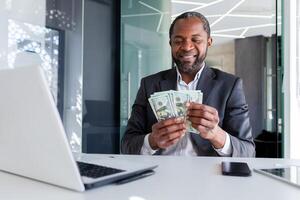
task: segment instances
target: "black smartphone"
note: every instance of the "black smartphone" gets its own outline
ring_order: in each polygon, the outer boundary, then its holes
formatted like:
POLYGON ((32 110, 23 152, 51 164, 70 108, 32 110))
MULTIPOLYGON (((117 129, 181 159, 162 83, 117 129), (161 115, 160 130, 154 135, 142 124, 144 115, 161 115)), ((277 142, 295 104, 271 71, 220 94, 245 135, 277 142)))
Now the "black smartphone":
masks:
POLYGON ((243 162, 227 162, 223 161, 221 165, 222 165, 222 173, 223 175, 236 176, 251 176, 251 170, 249 168, 247 163, 243 162))

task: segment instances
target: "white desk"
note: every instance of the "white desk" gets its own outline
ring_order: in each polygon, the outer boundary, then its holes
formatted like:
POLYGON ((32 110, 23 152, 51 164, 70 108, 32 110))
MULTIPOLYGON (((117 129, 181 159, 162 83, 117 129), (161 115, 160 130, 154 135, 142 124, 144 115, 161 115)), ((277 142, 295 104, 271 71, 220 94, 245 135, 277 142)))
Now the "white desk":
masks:
MULTIPOLYGON (((290 164, 300 165, 300 160, 273 159, 235 158, 199 157, 183 157, 151 156, 120 156, 124 158, 137 162, 147 162, 159 164, 159 167, 155 169, 156 173, 149 177, 121 185, 109 185, 98 188, 82 193, 75 192, 13 175, 2 172, 0 172, 0 199, 10 200, 14 199, 47 200, 89 200, 93 199, 114 200, 176 200, 207 199, 211 200, 216 199, 232 200, 236 199, 249 200, 273 200, 280 199, 289 200, 291 199, 300 200, 300 189, 298 188, 262 175, 252 172, 252 177, 236 177, 222 176, 220 170, 220 164, 222 160, 226 160, 243 161, 247 162, 250 168, 258 168, 273 167, 277 164, 285 165, 290 164)), ((107 155, 92 155, 100 158, 107 155)), ((120 155, 113 155, 116 157, 120 155)))

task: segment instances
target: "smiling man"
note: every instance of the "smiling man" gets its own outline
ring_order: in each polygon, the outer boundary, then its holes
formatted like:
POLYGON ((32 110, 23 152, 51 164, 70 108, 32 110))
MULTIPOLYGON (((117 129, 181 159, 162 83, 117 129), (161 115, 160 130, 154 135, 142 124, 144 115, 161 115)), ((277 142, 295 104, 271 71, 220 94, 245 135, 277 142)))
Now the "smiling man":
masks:
POLYGON ((122 139, 121 153, 134 154, 163 155, 211 156, 224 156, 247 157, 255 156, 255 150, 248 113, 248 107, 245 100, 241 79, 235 76, 207 66, 204 61, 205 60, 208 48, 212 45, 212 39, 210 35, 210 29, 208 20, 202 15, 196 12, 188 12, 180 15, 174 20, 170 27, 169 34, 173 60, 177 67, 141 79, 141 83, 124 136, 122 139), (157 122, 148 100, 152 93, 167 90, 201 90, 203 93, 203 104, 192 102, 187 104, 188 108, 187 117, 191 122, 193 127, 199 132, 198 134, 187 132, 186 126, 184 120, 180 118, 173 118, 157 122))

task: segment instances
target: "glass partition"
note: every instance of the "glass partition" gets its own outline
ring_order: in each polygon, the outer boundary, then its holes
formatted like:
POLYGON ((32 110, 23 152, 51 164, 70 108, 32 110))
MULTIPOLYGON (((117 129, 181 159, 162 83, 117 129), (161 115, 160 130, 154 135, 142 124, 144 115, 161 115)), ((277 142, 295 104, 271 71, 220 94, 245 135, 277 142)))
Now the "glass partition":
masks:
MULTIPOLYGON (((40 66, 44 71, 55 102, 57 106, 64 123, 65 128, 73 151, 81 152, 81 130, 76 128, 78 112, 77 101, 82 98, 71 91, 80 91, 80 87, 77 83, 82 82, 81 77, 81 51, 75 55, 70 50, 69 46, 73 45, 73 50, 75 47, 74 42, 69 40, 75 39, 76 43, 81 44, 80 27, 76 27, 76 19, 74 18, 76 9, 80 9, 80 5, 81 1, 77 1, 77 6, 73 0, 66 0, 62 2, 55 0, 9 0, 0 2, 0 68, 8 68, 23 67, 35 65, 40 66), (79 69, 78 73, 67 73, 66 78, 66 89, 65 84, 64 70, 74 72, 75 67, 79 69), (72 70, 68 67, 72 65, 72 70), (76 79, 72 81, 70 77, 76 79)), ((80 20, 82 15, 77 15, 80 20)), ((81 116, 81 106, 79 112, 81 116)), ((81 95, 81 91, 77 94, 81 95)))
POLYGON ((282 83, 280 62, 278 56, 278 44, 281 40, 280 31, 276 28, 281 25, 280 16, 280 4, 278 7, 276 0, 266 0, 263 4, 258 0, 217 0, 213 1, 199 0, 197 1, 172 1, 172 17, 176 17, 179 14, 185 11, 197 11, 205 15, 209 20, 211 27, 211 35, 213 39, 213 43, 211 48, 209 48, 206 60, 206 64, 210 66, 236 75, 242 78, 243 82, 246 99, 248 104, 253 136, 255 138, 257 154, 258 157, 282 157, 281 148, 282 118, 280 92, 280 86, 282 83))
POLYGON ((121 3, 121 99, 120 103, 121 115, 121 137, 127 124, 131 111, 131 107, 134 102, 140 82, 141 78, 151 74, 171 67, 171 55, 168 42, 169 41, 168 30, 171 20, 171 1, 161 1, 145 0, 141 1, 133 0, 122 0, 121 3))
POLYGON ((277 46, 281 39, 277 26, 281 26, 280 15, 280 4, 277 8, 277 0, 267 0, 263 3, 258 0, 200 0, 178 1, 173 0, 163 1, 147 1, 130 0, 122 1, 121 18, 122 22, 121 31, 122 35, 121 52, 121 127, 125 127, 130 114, 130 110, 136 95, 140 79, 148 74, 155 73, 169 67, 171 63, 171 57, 167 31, 173 19, 182 13, 188 11, 198 11, 208 18, 211 26, 211 35, 213 39, 213 46, 209 48, 206 60, 206 65, 237 75, 243 79, 245 93, 249 108, 254 137, 263 136, 256 141, 263 141, 261 156, 272 157, 281 157, 278 151, 282 130, 282 101, 278 92, 282 81, 282 71, 279 64, 277 46), (271 149, 272 155, 263 155, 267 148, 271 149), (167 21, 162 21, 168 16, 172 17, 167 21), (271 143, 271 147, 266 147, 265 143, 271 143), (161 30, 160 24, 164 24, 164 30, 161 30), (155 55, 155 60, 151 59, 155 55))

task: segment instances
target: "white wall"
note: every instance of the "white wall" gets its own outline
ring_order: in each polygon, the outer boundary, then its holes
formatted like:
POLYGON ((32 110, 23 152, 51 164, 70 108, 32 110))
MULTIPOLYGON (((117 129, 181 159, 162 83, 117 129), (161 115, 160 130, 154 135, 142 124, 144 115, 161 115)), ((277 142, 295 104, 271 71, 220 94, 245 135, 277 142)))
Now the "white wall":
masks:
MULTIPOLYGON (((299 58, 297 61, 297 44, 299 50, 299 41, 297 41, 297 30, 299 32, 299 24, 296 19, 297 11, 297 6, 300 6, 298 0, 292 0, 288 1, 284 1, 284 15, 283 17, 284 23, 282 34, 283 32, 284 54, 284 81, 283 85, 284 99, 284 156, 287 158, 300 159, 300 132, 299 134, 300 126, 299 122, 300 116, 300 97, 297 88, 299 91, 300 84, 299 86, 296 80, 300 78, 298 73, 299 67, 299 58)), ((300 12, 299 8, 298 12, 300 12)))

